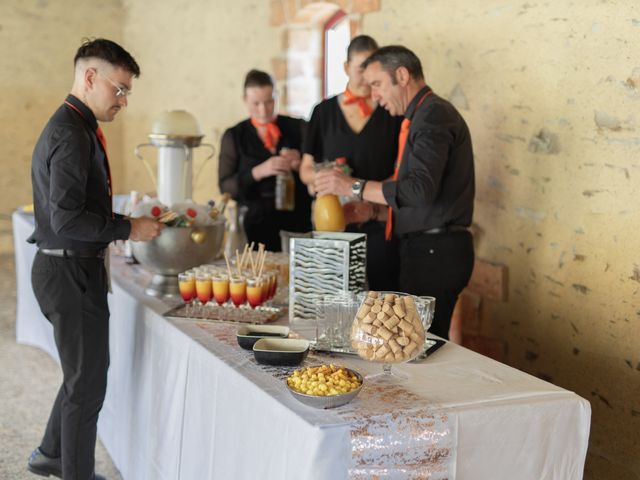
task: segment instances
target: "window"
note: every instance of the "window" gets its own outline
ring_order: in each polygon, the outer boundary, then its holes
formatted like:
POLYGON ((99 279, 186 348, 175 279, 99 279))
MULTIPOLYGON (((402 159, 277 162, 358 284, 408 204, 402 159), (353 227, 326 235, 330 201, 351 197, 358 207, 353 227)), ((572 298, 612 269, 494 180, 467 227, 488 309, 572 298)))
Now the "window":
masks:
POLYGON ((326 23, 324 29, 324 47, 323 56, 324 60, 323 65, 324 74, 323 83, 323 97, 327 98, 343 92, 349 79, 344 71, 344 63, 346 59, 347 48, 351 39, 349 18, 342 10, 338 10, 326 23))

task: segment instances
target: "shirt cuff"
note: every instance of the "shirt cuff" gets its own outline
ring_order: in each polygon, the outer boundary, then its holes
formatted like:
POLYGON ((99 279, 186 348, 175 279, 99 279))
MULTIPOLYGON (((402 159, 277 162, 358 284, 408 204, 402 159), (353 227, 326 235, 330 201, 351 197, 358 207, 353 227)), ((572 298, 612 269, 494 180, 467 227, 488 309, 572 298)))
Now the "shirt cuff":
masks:
POLYGON ((239 186, 241 191, 246 189, 252 186, 257 183, 257 180, 253 177, 252 173, 252 169, 249 169, 239 173, 239 186))
POLYGON ((398 206, 396 198, 397 194, 397 181, 388 181, 382 183, 382 192, 385 199, 388 205, 394 210, 398 210, 398 206))
POLYGON ((115 218, 114 221, 114 236, 113 240, 125 240, 129 238, 131 230, 131 223, 128 219, 120 218, 115 218))

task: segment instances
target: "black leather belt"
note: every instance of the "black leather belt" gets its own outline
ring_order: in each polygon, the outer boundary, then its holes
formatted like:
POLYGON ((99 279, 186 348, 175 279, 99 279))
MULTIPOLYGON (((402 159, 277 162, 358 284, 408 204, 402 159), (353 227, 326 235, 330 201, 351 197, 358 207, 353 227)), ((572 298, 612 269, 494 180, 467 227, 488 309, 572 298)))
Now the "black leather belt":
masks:
POLYGON ((106 249, 85 249, 81 250, 63 249, 46 249, 42 248, 38 251, 46 255, 59 257, 94 258, 104 258, 106 253, 106 249))
POLYGON ((458 232, 468 231, 468 227, 463 226, 459 225, 450 225, 448 226, 440 227, 401 234, 399 236, 404 239, 418 237, 426 235, 441 234, 445 233, 458 232))

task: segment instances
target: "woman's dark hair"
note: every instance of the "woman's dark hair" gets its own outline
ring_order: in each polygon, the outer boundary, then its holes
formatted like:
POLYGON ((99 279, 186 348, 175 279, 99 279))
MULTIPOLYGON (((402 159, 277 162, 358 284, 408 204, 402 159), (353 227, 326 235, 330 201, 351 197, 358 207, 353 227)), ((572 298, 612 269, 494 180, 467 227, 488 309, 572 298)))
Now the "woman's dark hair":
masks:
POLYGON ((347 49, 347 61, 350 61, 353 55, 354 54, 364 52, 375 52, 379 48, 377 42, 371 37, 367 35, 360 35, 353 38, 350 43, 347 49))
POLYGON ((244 91, 250 87, 263 87, 267 86, 274 87, 274 83, 271 76, 265 72, 255 69, 251 69, 247 74, 245 78, 244 85, 244 91))
POLYGON ((140 75, 140 69, 134 58, 122 47, 113 41, 101 38, 95 39, 84 39, 74 58, 74 67, 79 60, 89 58, 97 58, 105 61, 114 66, 119 67, 137 77, 140 75))
POLYGON ((424 79, 421 63, 418 57, 410 50, 403 46, 392 45, 383 47, 379 49, 366 59, 361 67, 365 68, 369 65, 376 62, 380 62, 382 69, 388 72, 391 77, 392 83, 395 84, 396 80, 395 72, 400 67, 405 67, 408 71, 411 77, 416 80, 420 80, 424 79))

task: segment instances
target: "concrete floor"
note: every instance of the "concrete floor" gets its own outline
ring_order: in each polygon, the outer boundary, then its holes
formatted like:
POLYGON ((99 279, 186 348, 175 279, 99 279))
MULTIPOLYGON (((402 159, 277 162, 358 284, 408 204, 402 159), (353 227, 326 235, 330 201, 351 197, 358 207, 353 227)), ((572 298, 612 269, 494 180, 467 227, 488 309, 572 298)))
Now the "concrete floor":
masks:
MULTIPOLYGON (((17 344, 15 338, 15 316, 16 300, 14 256, 12 251, 11 226, 9 219, 1 218, 0 224, 0 250, 0 480, 36 479, 41 478, 26 471, 27 460, 32 450, 39 445, 50 410, 62 378, 60 367, 47 354, 36 348, 17 344)), ((96 472, 104 475, 110 480, 117 480, 121 477, 103 446, 99 441, 96 450, 96 472)))

